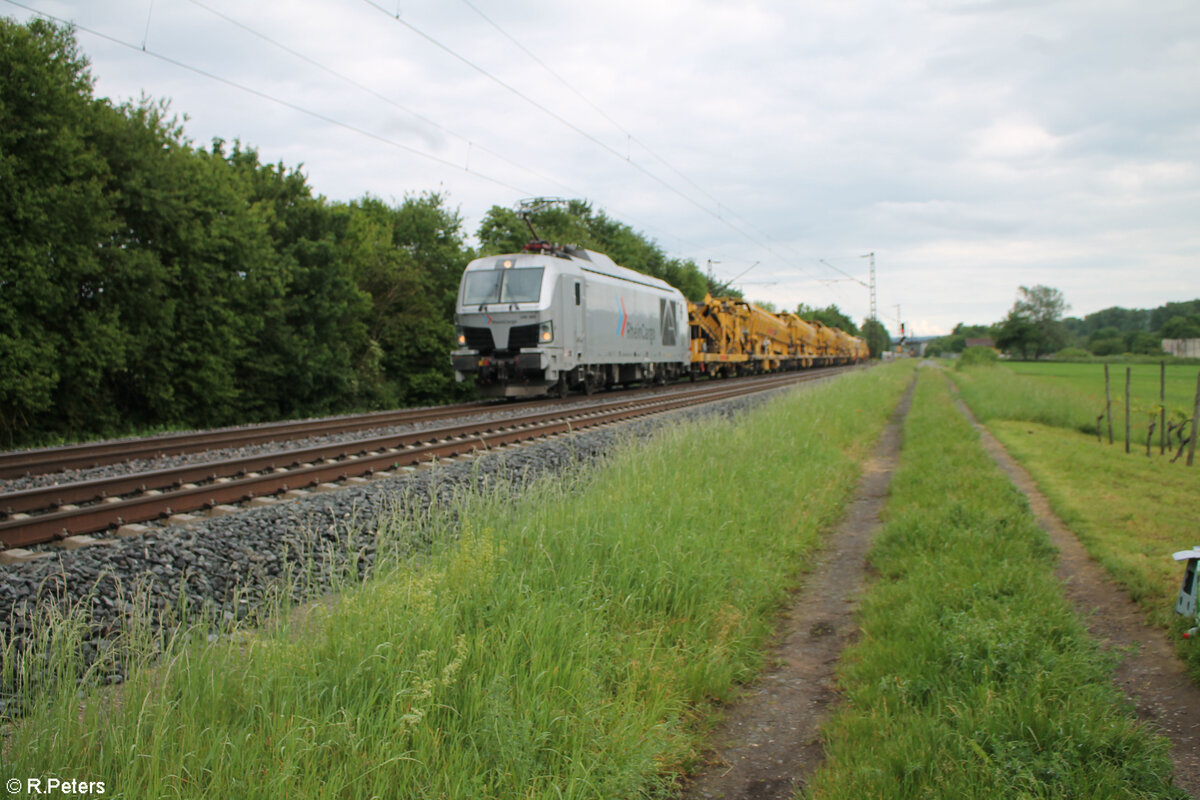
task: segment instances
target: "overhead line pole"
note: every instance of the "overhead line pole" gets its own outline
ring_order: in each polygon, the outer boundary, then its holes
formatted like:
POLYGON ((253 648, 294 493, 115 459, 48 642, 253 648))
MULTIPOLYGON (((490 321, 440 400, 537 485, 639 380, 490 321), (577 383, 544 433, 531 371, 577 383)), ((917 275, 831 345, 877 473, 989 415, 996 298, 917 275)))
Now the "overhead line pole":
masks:
POLYGON ((872 322, 877 321, 876 279, 875 260, 875 255, 873 251, 860 257, 869 258, 869 286, 870 308, 870 318, 872 322))

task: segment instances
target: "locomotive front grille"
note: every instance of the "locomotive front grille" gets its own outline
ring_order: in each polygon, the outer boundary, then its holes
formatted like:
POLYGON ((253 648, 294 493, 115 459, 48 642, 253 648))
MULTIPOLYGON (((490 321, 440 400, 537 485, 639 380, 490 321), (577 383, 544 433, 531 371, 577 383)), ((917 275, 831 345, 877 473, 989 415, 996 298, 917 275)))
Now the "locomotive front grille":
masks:
POLYGON ((469 348, 484 353, 489 353, 495 350, 493 338, 491 329, 480 327, 463 327, 462 331, 465 337, 465 345, 469 348))
POLYGON ((511 328, 509 333, 508 348, 511 351, 526 347, 536 347, 538 344, 538 334, 539 324, 516 326, 511 328))

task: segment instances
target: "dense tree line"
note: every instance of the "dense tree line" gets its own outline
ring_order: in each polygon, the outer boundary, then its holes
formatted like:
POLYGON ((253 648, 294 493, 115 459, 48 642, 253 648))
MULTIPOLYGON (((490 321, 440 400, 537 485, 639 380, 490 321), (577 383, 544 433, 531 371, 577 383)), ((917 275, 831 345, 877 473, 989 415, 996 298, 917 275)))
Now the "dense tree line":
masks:
POLYGON ((361 408, 442 401, 456 394, 446 355, 453 339, 452 306, 462 266, 469 257, 458 216, 435 193, 410 198, 395 206, 369 197, 347 204, 316 198, 299 170, 261 163, 256 152, 237 143, 195 147, 161 103, 114 104, 94 97, 88 66, 69 31, 37 19, 25 25, 0 21, 0 219, 0 443, 21 444, 56 435, 73 437, 145 427, 224 424, 361 408))
MULTIPOLYGON (((70 30, 36 19, 26 24, 0 17, 0 219, 0 445, 11 446, 164 427, 207 426, 462 399, 472 390, 455 384, 447 355, 453 348, 453 305, 462 268, 478 253, 467 245, 461 219, 439 194, 412 195, 397 205, 369 197, 343 204, 315 195, 300 170, 261 162, 256 151, 238 142, 193 145, 164 103, 147 100, 119 105, 95 96, 88 65, 70 30)), ((710 283, 693 262, 669 258, 651 239, 575 199, 532 208, 531 219, 544 239, 601 250, 622 265, 662 278, 693 299, 702 299, 710 283)), ((516 211, 496 206, 477 231, 482 254, 519 251, 531 235, 516 211)))
POLYGON ((992 325, 966 326, 960 322, 948 336, 934 340, 927 345, 926 352, 933 355, 945 352, 962 353, 968 338, 991 338, 997 347, 1019 358, 1038 358, 1053 353, 1102 356, 1121 355, 1162 355, 1162 339, 1200 338, 1200 300, 1167 303, 1154 309, 1131 309, 1112 307, 1080 317, 1063 317, 1068 307, 1061 291, 1044 286, 1020 287, 1018 299, 1003 320, 992 325))
POLYGON ((1078 318, 1064 319, 1065 327, 1074 340, 1075 346, 1084 348, 1096 355, 1109 355, 1125 353, 1152 354, 1160 352, 1162 339, 1179 339, 1200 338, 1200 299, 1190 301, 1168 303, 1154 309, 1131 309, 1112 307, 1078 318))

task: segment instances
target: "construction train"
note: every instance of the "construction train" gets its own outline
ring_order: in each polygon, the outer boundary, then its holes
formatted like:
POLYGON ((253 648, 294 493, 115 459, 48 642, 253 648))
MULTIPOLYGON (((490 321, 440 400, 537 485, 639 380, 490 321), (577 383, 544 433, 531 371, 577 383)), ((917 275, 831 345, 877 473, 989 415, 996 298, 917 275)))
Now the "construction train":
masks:
POLYGON ((458 381, 473 375, 481 396, 526 397, 579 390, 588 393, 613 386, 642 382, 662 383, 680 377, 723 376, 856 363, 869 357, 863 339, 790 313, 773 314, 735 297, 712 298, 694 304, 666 282, 617 265, 606 255, 585 249, 534 241, 522 253, 482 257, 467 264, 460 286, 455 313, 458 347, 451 356, 458 381))

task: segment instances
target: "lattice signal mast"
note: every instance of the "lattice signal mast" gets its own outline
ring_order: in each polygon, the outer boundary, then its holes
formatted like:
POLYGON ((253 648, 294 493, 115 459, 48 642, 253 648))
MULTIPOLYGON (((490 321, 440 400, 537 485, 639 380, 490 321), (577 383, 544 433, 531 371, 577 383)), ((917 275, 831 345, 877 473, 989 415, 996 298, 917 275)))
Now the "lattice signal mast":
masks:
POLYGON ((870 308, 870 320, 877 321, 876 279, 875 262, 875 255, 873 251, 860 257, 869 258, 869 286, 870 308))

